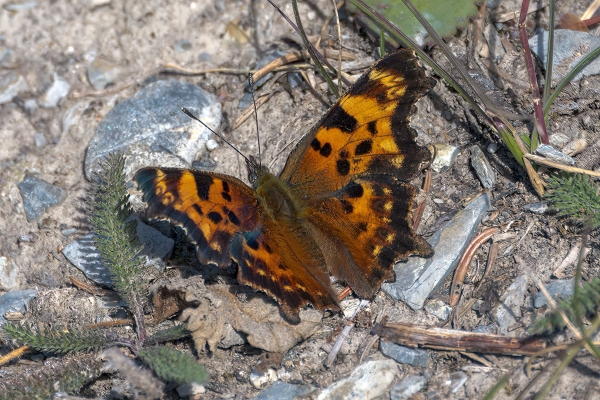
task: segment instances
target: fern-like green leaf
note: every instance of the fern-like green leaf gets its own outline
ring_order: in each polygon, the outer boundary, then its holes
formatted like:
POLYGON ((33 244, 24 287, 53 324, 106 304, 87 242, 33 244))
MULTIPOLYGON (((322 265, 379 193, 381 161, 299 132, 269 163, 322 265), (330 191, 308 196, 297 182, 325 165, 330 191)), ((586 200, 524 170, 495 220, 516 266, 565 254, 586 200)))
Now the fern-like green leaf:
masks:
POLYGON ((103 258, 104 263, 110 271, 117 291, 130 306, 139 301, 142 286, 139 282, 141 263, 138 257, 142 247, 137 238, 135 223, 128 222, 129 217, 133 214, 128 198, 124 168, 125 159, 121 153, 116 153, 108 156, 106 160, 100 163, 101 170, 98 174, 92 187, 93 195, 93 209, 90 221, 94 228, 96 245, 103 258))
MULTIPOLYGON (((559 309, 553 311, 542 318, 536 320, 532 328, 532 333, 539 334, 546 333, 550 333, 561 330, 565 328, 565 323, 560 313, 560 309, 564 312, 570 321, 576 321, 576 314, 572 298, 559 302, 559 309)), ((579 307, 581 307, 580 314, 589 317, 596 315, 600 312, 600 277, 596 277, 582 286, 579 293, 579 307)))
POLYGON ((115 343, 115 339, 110 333, 94 330, 87 330, 79 328, 58 329, 54 328, 49 328, 42 330, 34 328, 31 326, 7 323, 2 326, 3 331, 11 338, 17 340, 20 344, 29 346, 39 351, 49 351, 57 353, 88 352, 108 347, 115 343))
POLYGON ((190 335, 191 332, 188 330, 184 324, 183 324, 165 329, 158 331, 151 336, 145 341, 145 345, 153 345, 166 342, 183 338, 190 335))
POLYGON ((153 369, 158 376, 166 381, 173 381, 181 384, 194 382, 202 384, 208 381, 209 376, 204 366, 197 363, 193 357, 168 347, 155 347, 140 351, 139 355, 141 359, 153 369))
POLYGON ((557 211, 560 216, 565 216, 580 223, 590 223, 592 231, 600 226, 600 187, 594 184, 589 176, 581 174, 574 174, 562 173, 553 176, 548 180, 549 188, 547 196, 553 209, 557 211))

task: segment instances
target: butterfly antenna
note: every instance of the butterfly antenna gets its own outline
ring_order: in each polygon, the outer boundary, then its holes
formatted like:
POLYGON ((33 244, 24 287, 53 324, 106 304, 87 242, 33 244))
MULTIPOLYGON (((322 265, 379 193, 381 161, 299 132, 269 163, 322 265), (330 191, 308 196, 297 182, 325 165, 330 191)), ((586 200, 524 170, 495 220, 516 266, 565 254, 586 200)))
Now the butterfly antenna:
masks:
POLYGON ((262 164, 260 140, 260 136, 259 129, 257 111, 257 107, 254 92, 255 94, 253 77, 252 73, 248 73, 248 82, 254 108, 254 112, 256 125, 257 136, 258 148, 258 165, 261 166, 262 164))
POLYGON ((247 164, 251 165, 254 163, 249 159, 236 147, 228 141, 222 136, 209 127, 202 121, 194 115, 187 109, 185 107, 181 107, 182 112, 185 114, 189 117, 195 120, 201 124, 215 135, 225 142, 228 145, 232 148, 238 153, 242 156, 247 164))

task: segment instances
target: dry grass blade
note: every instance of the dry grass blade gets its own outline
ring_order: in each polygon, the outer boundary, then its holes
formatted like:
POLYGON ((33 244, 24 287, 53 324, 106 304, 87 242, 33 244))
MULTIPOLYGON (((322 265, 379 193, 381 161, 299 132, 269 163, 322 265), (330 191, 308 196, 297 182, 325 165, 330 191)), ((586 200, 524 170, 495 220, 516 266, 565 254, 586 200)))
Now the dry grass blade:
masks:
POLYGON ((566 172, 586 174, 587 175, 596 177, 600 177, 600 172, 592 171, 570 166, 552 161, 551 161, 541 156, 539 156, 527 153, 523 156, 527 159, 529 159, 539 164, 566 171, 566 172))
POLYGON ((4 365, 28 352, 28 351, 32 349, 30 346, 22 346, 16 349, 15 349, 1 357, 0 358, 0 366, 4 365))
POLYGON ((455 272, 450 291, 450 306, 454 307, 459 300, 462 288, 468 269, 477 250, 496 233, 500 232, 499 228, 495 227, 493 228, 488 228, 471 240, 462 255, 455 272))

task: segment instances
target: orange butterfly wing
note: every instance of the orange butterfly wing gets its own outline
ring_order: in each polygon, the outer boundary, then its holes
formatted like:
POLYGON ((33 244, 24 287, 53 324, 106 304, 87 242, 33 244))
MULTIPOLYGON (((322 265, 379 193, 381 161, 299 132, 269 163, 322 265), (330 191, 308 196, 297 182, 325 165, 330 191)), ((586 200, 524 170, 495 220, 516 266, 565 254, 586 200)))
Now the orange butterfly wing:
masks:
POLYGON ((383 281, 393 278, 392 266, 395 261, 411 254, 430 256, 434 253, 429 244, 412 230, 411 212, 416 189, 406 182, 414 177, 423 163, 430 160, 429 151, 415 143, 416 135, 409 125, 409 118, 417 99, 434 85, 434 81, 426 77, 410 50, 401 50, 379 61, 351 87, 338 103, 331 108, 314 131, 305 137, 290 156, 280 178, 289 183, 298 196, 308 199, 308 225, 320 244, 329 269, 335 278, 345 282, 361 297, 372 297, 383 281))
POLYGON ((190 239, 196 246, 199 261, 205 264, 210 263, 220 266, 227 266, 231 264, 230 247, 235 235, 239 232, 246 232, 256 229, 259 215, 258 202, 254 191, 238 179, 229 176, 201 171, 145 168, 138 171, 133 178, 143 193, 143 199, 147 206, 146 214, 151 218, 165 219, 182 227, 190 239))

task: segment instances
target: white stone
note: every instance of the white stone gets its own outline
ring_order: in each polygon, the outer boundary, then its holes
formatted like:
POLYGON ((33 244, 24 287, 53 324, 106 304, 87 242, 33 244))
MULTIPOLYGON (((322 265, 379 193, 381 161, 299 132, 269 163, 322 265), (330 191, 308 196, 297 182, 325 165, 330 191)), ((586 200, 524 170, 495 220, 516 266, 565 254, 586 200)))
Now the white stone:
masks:
POLYGON ((70 90, 70 85, 63 79, 55 73, 53 83, 40 98, 39 101, 40 106, 47 108, 52 108, 57 106, 61 100, 65 98, 68 94, 70 90))
POLYGON ((397 376, 399 372, 398 367, 396 362, 392 360, 373 360, 360 365, 354 370, 350 376, 335 383, 322 391, 316 399, 320 400, 335 399, 354 400, 373 399, 386 394, 397 376))
POLYGON ((211 152, 219 147, 219 144, 213 139, 209 139, 206 143, 205 145, 207 150, 210 152, 211 152))
POLYGON ((18 286, 18 269, 14 262, 6 257, 0 257, 0 289, 7 291, 15 290, 18 286))

